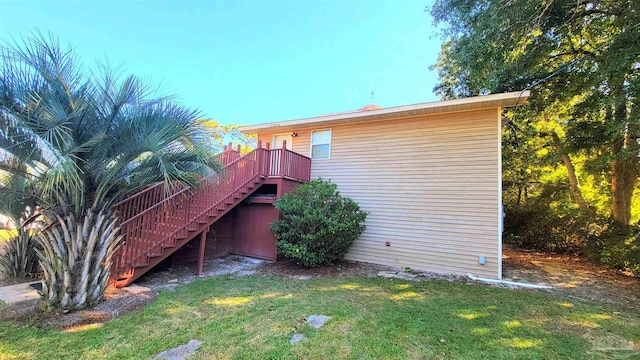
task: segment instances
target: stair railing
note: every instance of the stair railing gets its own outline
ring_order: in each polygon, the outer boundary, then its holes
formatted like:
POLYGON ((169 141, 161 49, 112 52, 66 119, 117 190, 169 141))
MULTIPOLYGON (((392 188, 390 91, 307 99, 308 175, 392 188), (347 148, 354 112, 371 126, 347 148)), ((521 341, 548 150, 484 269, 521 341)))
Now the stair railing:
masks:
POLYGON ((244 156, 240 156, 240 148, 235 150, 230 146, 225 148, 224 152, 216 156, 216 160, 224 165, 222 174, 214 173, 201 179, 196 188, 181 186, 174 188, 174 193, 165 197, 165 188, 161 182, 115 205, 113 209, 118 212, 121 219, 120 228, 124 238, 123 245, 115 255, 112 271, 117 278, 131 271, 137 266, 143 266, 150 256, 161 255, 164 247, 175 246, 177 239, 189 237, 189 231, 198 230, 200 224, 207 223, 212 215, 232 204, 243 195, 242 191, 249 191, 247 187, 261 177, 279 176, 299 181, 309 181, 311 159, 286 149, 286 144, 280 149, 263 148, 259 141, 258 148, 244 156), (273 159, 277 159, 278 170, 274 172, 273 159))
POLYGON ((155 185, 145 191, 151 195, 139 195, 130 199, 134 204, 123 203, 117 204, 118 208, 127 211, 120 214, 131 214, 133 210, 141 210, 141 204, 151 204, 152 205, 128 218, 123 216, 120 226, 124 239, 123 245, 115 256, 112 270, 116 275, 120 275, 133 267, 146 261, 148 256, 155 254, 161 254, 163 247, 173 246, 177 240, 188 236, 189 230, 197 230, 199 221, 206 222, 209 216, 214 215, 218 208, 224 208, 225 202, 233 203, 234 196, 238 195, 246 185, 258 178, 261 174, 259 160, 262 154, 261 148, 246 155, 237 158, 226 165, 221 176, 215 173, 200 180, 197 188, 191 188, 185 187, 160 201, 153 201, 163 189, 162 184, 155 185))

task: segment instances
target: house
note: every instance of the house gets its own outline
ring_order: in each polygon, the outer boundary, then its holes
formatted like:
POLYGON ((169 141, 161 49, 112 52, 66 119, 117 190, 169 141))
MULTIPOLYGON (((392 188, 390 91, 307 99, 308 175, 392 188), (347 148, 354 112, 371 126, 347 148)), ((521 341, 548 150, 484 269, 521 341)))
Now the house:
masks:
POLYGON ((370 213, 366 222, 367 229, 348 252, 346 259, 419 270, 465 275, 469 273, 487 278, 500 279, 502 275, 501 134, 503 108, 522 105, 529 96, 529 91, 522 91, 386 108, 370 105, 355 111, 241 127, 244 133, 256 134, 262 143, 271 143, 273 148, 285 146, 294 152, 311 158, 311 178, 322 178, 336 183, 340 192, 358 202, 362 209, 370 213))
POLYGON ((369 105, 356 111, 242 127, 241 131, 258 136, 258 148, 244 156, 230 146, 216 158, 225 167, 222 172, 202 179, 197 189, 179 188, 168 196, 160 183, 114 205, 113 210, 119 215, 123 245, 114 256, 110 282, 116 286, 125 286, 159 264, 197 261, 198 274, 206 258, 234 253, 269 259, 276 259, 276 239, 269 233, 268 225, 279 216, 273 205, 275 200, 301 183, 316 177, 331 180, 342 194, 352 198, 370 213, 366 222, 367 229, 348 252, 347 259, 441 273, 466 274, 497 279, 502 278, 501 138, 502 108, 522 105, 530 95, 525 91, 385 108, 369 105))

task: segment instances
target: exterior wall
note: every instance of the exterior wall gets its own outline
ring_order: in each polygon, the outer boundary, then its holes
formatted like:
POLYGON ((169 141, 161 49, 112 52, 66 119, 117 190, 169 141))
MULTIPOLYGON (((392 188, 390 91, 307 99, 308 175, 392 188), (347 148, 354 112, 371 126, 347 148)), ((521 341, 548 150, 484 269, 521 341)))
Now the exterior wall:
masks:
POLYGON ((278 211, 273 205, 275 198, 270 201, 262 203, 257 202, 248 204, 244 203, 237 207, 237 220, 235 230, 235 239, 232 245, 231 252, 237 254, 272 260, 276 259, 277 252, 276 245, 276 238, 269 232, 269 224, 278 219, 279 215, 278 211))
MULTIPOLYGON (((312 178, 320 177, 337 183, 340 192, 358 202, 362 209, 370 212, 366 224, 368 229, 354 244, 347 255, 347 259, 443 273, 468 274, 499 279, 501 262, 499 225, 500 203, 500 108, 489 109, 366 123, 338 125, 332 127, 331 155, 329 160, 312 160, 312 178), (479 256, 486 256, 486 265, 479 265, 479 256)), ((325 128, 294 128, 299 136, 292 138, 294 151, 309 157, 311 131, 325 128)), ((272 142, 273 133, 259 133, 262 143, 272 142)))

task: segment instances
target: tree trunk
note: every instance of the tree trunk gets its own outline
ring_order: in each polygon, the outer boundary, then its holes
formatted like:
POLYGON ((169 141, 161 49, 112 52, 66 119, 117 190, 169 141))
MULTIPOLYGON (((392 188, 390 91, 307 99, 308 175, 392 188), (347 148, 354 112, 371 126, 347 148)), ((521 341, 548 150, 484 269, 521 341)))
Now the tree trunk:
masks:
POLYGON ((613 114, 615 123, 623 127, 624 135, 614 140, 612 148, 612 153, 614 157, 611 168, 612 173, 611 186, 611 195, 612 199, 611 208, 611 214, 614 221, 619 224, 628 225, 631 220, 631 208, 632 198, 638 177, 638 172, 637 168, 639 147, 636 139, 638 132, 637 126, 632 124, 627 123, 627 118, 626 101, 618 99, 613 114))
POLYGON ((552 139, 555 146, 558 150, 560 154, 568 174, 570 194, 572 199, 579 207, 580 211, 586 214, 590 212, 588 205, 584 199, 581 190, 574 166, 571 159, 565 149, 559 137, 555 131, 552 131, 551 134, 552 139))
POLYGON ((624 139, 617 139, 613 146, 614 159, 612 163, 612 169, 611 192, 612 196, 611 213, 613 219, 617 224, 628 225, 631 219, 631 206, 632 198, 638 176, 635 159, 631 158, 625 154, 621 154, 623 147, 624 139))
POLYGON ((635 173, 634 164, 630 164, 630 161, 625 159, 618 160, 614 160, 612 164, 612 181, 611 185, 612 197, 612 204, 611 213, 615 222, 620 224, 627 225, 630 223, 631 217, 631 202, 637 176, 635 173))

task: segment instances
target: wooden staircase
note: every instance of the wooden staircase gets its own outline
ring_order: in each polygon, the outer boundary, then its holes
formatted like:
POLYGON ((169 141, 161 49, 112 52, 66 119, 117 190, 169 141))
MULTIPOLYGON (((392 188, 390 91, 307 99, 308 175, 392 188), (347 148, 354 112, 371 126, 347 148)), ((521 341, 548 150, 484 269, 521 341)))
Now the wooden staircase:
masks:
POLYGON ((210 226, 250 195, 268 179, 276 177, 292 179, 298 181, 310 181, 310 159, 286 149, 273 149, 263 148, 260 143, 257 149, 243 156, 230 147, 217 156, 217 161, 225 167, 220 174, 213 174, 201 180, 197 189, 179 186, 168 192, 162 184, 155 185, 115 205, 112 210, 121 218, 121 232, 124 236, 123 245, 114 256, 111 272, 110 283, 117 287, 125 287, 168 257, 181 247, 199 235, 204 238, 210 226))

